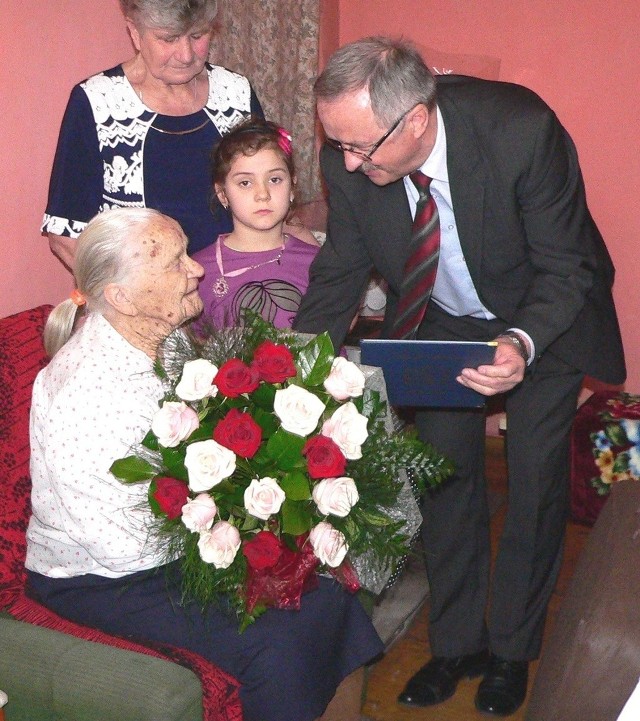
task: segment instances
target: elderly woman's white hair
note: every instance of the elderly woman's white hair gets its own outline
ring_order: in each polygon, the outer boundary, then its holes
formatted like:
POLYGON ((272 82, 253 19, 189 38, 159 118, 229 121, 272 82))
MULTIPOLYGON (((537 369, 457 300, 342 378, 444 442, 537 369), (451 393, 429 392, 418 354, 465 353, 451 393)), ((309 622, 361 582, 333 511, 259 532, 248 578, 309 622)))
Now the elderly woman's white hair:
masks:
POLYGON ((217 13, 217 0, 120 0, 120 6, 125 17, 131 19, 136 25, 140 24, 149 27, 166 29, 181 34, 196 26, 211 26, 217 13))
POLYGON ((128 240, 136 236, 151 224, 164 216, 158 211, 146 208, 111 209, 94 216, 79 237, 75 259, 74 272, 76 287, 71 297, 62 302, 51 312, 44 331, 44 343, 47 354, 51 357, 63 346, 72 334, 80 309, 104 313, 106 306, 104 290, 109 283, 125 283, 130 270, 131 246, 128 240))

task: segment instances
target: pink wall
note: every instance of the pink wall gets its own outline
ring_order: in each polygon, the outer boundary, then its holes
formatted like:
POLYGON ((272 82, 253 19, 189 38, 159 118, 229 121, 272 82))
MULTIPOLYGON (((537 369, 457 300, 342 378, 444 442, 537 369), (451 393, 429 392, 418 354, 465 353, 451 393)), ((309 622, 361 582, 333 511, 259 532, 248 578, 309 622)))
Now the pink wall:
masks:
POLYGON ((133 55, 117 0, 0 0, 2 23, 2 61, 0 65, 0 89, 3 109, 0 115, 0 211, 4 230, 2 282, 0 286, 0 317, 44 302, 57 303, 68 294, 72 282, 70 275, 49 251, 47 240, 39 234, 39 228, 46 201, 49 178, 60 123, 71 87, 92 73, 110 67, 133 55))
POLYGON ((638 284, 640 277, 640 210, 640 135, 637 128, 638 106, 638 77, 640 73, 640 4, 636 2, 609 2, 605 8, 599 0, 529 0, 523 3, 512 0, 486 0, 476 3, 453 0, 396 0, 391 6, 388 0, 339 0, 339 44, 372 34, 403 35, 424 47, 436 50, 438 62, 442 53, 477 57, 458 57, 459 64, 479 67, 485 58, 500 60, 499 79, 521 83, 538 92, 554 109, 575 140, 580 155, 591 210, 607 242, 617 270, 615 295, 629 367, 627 390, 640 394, 640 334, 636 329, 640 312, 638 284))
POLYGON ((340 41, 340 0, 320 0, 320 26, 319 49, 319 64, 322 68, 330 55, 339 47, 340 41))
MULTIPOLYGON (((392 13, 388 0, 325 0, 325 26, 331 31, 323 36, 322 55, 331 50, 336 33, 340 44, 372 33, 402 34, 441 53, 479 55, 500 60, 500 79, 518 81, 539 92, 554 108, 578 144, 592 211, 606 238, 618 270, 615 292, 629 367, 628 389, 640 393, 640 336, 634 328, 640 309, 637 286, 639 256, 635 249, 640 233, 640 213, 636 210, 640 189, 640 137, 636 128, 638 94, 640 5, 634 2, 610 3, 604 13, 598 0, 530 0, 526 4, 505 0, 486 0, 482 3, 462 3, 457 0, 395 0, 392 13)), ((3 32, 0 77, 3 110, 0 114, 0 212, 5 233, 0 301, 0 317, 43 302, 59 302, 70 290, 71 278, 49 251, 38 229, 45 204, 49 176, 60 121, 71 86, 88 75, 127 58, 132 52, 116 0, 0 0, 3 32)))

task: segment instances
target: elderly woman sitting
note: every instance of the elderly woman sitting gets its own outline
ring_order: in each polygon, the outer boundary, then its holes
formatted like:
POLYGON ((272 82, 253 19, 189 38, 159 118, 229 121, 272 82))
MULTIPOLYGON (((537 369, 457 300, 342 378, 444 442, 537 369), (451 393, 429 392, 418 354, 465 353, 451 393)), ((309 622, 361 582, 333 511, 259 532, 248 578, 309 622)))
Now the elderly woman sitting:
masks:
MULTIPOLYGON (((187 255, 187 240, 178 223, 151 209, 109 210, 93 219, 79 238, 75 269, 77 290, 54 310, 45 330, 45 344, 54 358, 35 380, 31 418, 32 496, 33 514, 29 525, 27 559, 29 593, 61 616, 113 634, 185 647, 206 657, 240 680, 245 721, 310 721, 329 717, 342 695, 358 689, 358 670, 381 651, 381 642, 358 601, 332 580, 321 578, 319 588, 304 595, 300 611, 269 610, 240 635, 235 617, 214 606, 203 611, 197 604, 182 604, 179 573, 154 573, 165 561, 148 545, 145 529, 151 520, 140 507, 147 493, 146 484, 124 486, 110 473, 109 467, 145 436, 164 390, 152 367, 161 341, 202 311, 197 287, 203 268, 187 255), (80 306, 86 317, 76 330, 71 332, 80 306)), ((351 712, 339 711, 342 719, 359 718, 359 694, 351 693, 351 712)))

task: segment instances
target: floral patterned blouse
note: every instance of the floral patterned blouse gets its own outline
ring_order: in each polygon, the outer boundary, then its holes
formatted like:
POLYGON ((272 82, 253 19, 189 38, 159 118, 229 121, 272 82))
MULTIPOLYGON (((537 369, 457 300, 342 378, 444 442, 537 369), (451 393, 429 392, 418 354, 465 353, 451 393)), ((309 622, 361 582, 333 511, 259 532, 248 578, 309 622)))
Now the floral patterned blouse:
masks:
POLYGON ((62 124, 51 177, 48 202, 42 226, 44 232, 77 237, 92 217, 103 210, 116 207, 151 207, 179 221, 190 240, 190 253, 210 244, 220 232, 231 230, 230 218, 221 209, 214 214, 210 209, 211 188, 210 151, 216 141, 249 113, 264 114, 247 78, 220 67, 208 65, 209 95, 205 108, 195 113, 184 116, 166 116, 151 110, 144 105, 120 65, 89 78, 73 88, 62 124))

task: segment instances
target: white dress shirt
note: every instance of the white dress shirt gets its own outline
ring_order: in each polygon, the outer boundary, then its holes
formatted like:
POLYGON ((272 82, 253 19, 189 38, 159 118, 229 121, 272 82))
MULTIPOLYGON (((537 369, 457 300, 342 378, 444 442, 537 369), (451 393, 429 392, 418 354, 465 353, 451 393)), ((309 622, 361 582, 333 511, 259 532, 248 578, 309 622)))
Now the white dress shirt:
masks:
POLYGON ((88 573, 111 577, 118 577, 160 565, 166 559, 147 543, 150 511, 144 509, 149 483, 126 485, 117 480, 108 470, 115 459, 129 455, 132 445, 139 443, 146 434, 163 392, 162 384, 154 373, 152 359, 129 343, 100 315, 93 313, 38 375, 34 383, 30 425, 31 446, 32 513, 27 532, 26 568, 50 577, 72 577, 88 573))

